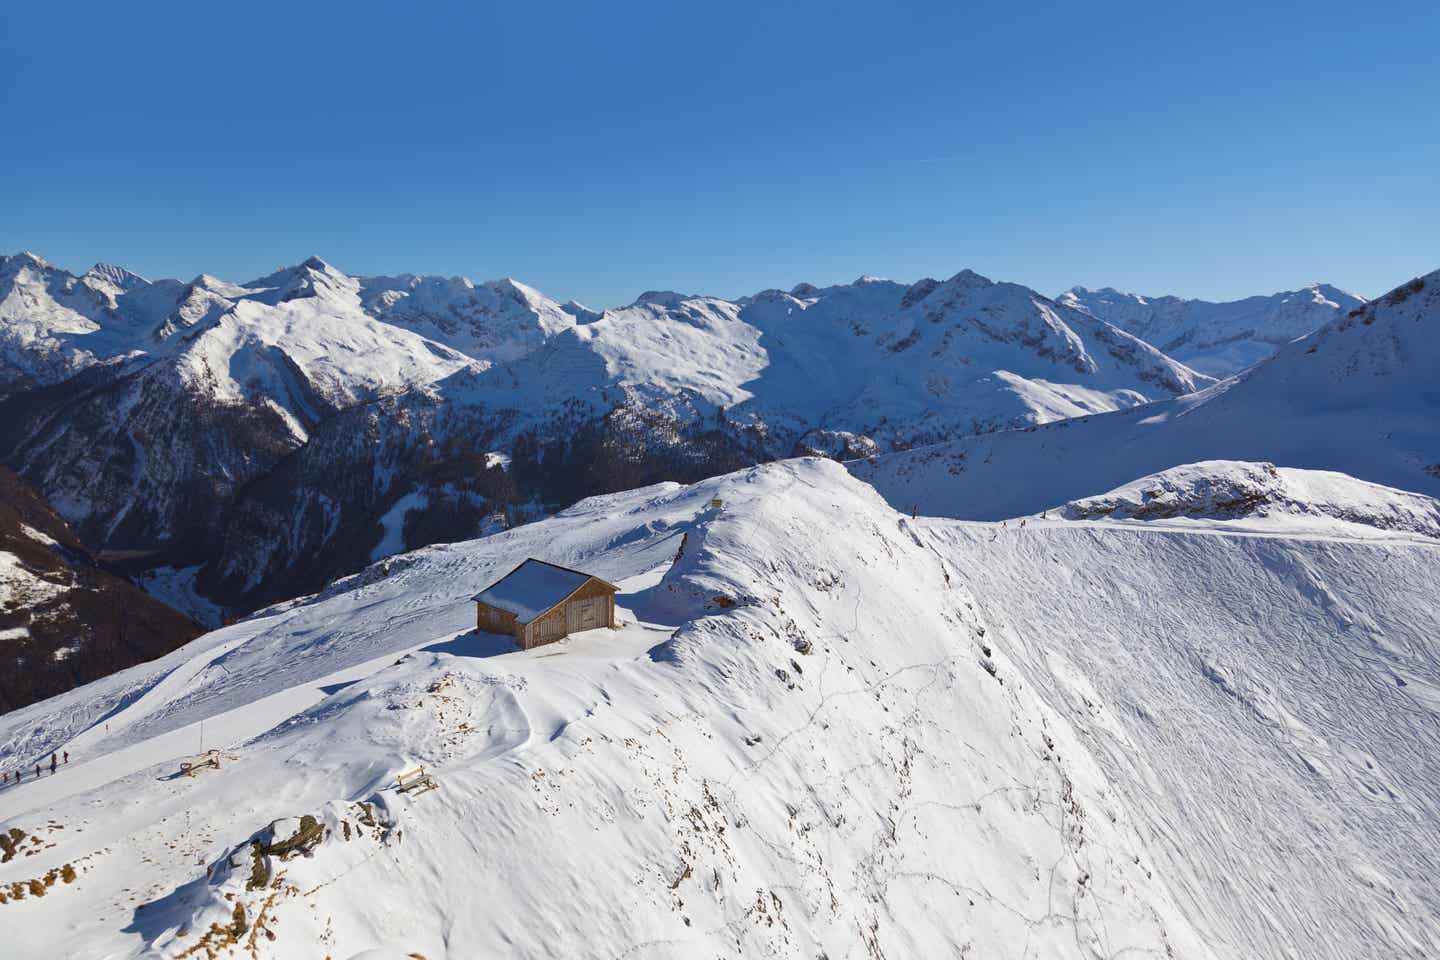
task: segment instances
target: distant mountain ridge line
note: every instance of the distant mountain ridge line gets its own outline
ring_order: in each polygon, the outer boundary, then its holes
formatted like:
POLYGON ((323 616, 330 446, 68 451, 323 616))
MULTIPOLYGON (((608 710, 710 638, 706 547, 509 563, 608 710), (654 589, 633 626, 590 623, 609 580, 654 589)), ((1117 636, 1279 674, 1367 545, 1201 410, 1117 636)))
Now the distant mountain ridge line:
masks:
POLYGON ((1216 460, 1269 461, 1280 467, 1339 472, 1360 480, 1430 497, 1440 497, 1440 413, 1433 384, 1439 367, 1440 274, 1439 270, 1403 283, 1385 295, 1340 313, 1313 333, 1284 343, 1273 355, 1200 392, 1138 408, 1038 425, 1026 431, 974 436, 851 462, 850 468, 898 506, 916 506, 926 514, 994 520, 1036 513, 1181 465, 1216 460))
POLYGON ((1111 322, 1203 372, 1216 376, 1229 376, 1273 354, 1281 344, 1319 328, 1332 314, 1361 307, 1366 300, 1327 283, 1312 283, 1296 290, 1223 302, 1165 296, 1149 297, 1108 287, 1093 289, 1076 286, 1058 295, 1057 300, 1111 322))
MULTIPOLYGON (((78 278, 89 276, 103 277, 118 284, 120 276, 149 283, 193 284, 208 279, 243 287, 258 287, 264 280, 308 265, 339 271, 332 262, 318 255, 311 255, 294 264, 277 266, 273 271, 243 283, 220 280, 219 275, 201 271, 188 281, 176 276, 150 277, 110 261, 98 261, 79 274, 30 251, 19 251, 13 254, 0 254, 0 267, 8 260, 27 260, 78 278)), ((907 281, 871 274, 862 274, 853 281, 818 285, 804 280, 787 287, 761 288, 750 294, 729 295, 701 292, 684 293, 662 288, 647 289, 629 301, 595 309, 573 300, 562 305, 582 309, 597 315, 610 310, 623 309, 654 298, 706 299, 740 303, 771 293, 786 293, 798 297, 812 296, 827 290, 870 283, 896 283, 912 287, 941 281, 928 277, 907 281)), ((1292 289, 1229 299, 1172 294, 1146 294, 1125 287, 1072 285, 1049 298, 1058 301, 1067 293, 1109 294, 1136 298, 1148 302, 1171 301, 1190 304, 1229 305, 1269 299, 1319 288, 1328 294, 1340 294, 1364 302, 1369 299, 1326 281, 1309 281, 1292 289)), ((478 282, 468 274, 420 273, 403 271, 396 273, 344 273, 353 279, 364 281, 440 281, 473 287, 510 285, 545 296, 537 287, 509 274, 478 282)), ((982 275, 964 267, 949 279, 965 274, 982 275)))
POLYGON ((476 284, 463 277, 347 275, 316 256, 239 285, 203 273, 190 282, 145 279, 121 267, 99 264, 80 277, 25 254, 0 259, 0 457, 43 491, 90 545, 140 551, 168 569, 194 569, 204 593, 238 610, 313 588, 371 562, 383 544, 408 548, 501 527, 579 498, 661 480, 692 480, 766 460, 810 453, 844 459, 1115 410, 1190 393, 1215 382, 1092 309, 1055 300, 1019 284, 992 281, 971 270, 906 284, 864 275, 852 284, 767 289, 736 300, 649 290, 630 305, 597 312, 508 279, 476 284))

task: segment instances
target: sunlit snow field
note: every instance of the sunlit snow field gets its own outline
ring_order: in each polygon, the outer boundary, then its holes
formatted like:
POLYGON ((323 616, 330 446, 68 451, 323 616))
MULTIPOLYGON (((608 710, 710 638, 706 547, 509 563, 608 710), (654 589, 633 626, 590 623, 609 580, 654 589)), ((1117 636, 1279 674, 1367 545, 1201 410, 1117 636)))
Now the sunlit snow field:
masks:
POLYGON ((684 488, 668 485, 586 501, 556 518, 489 538, 394 557, 325 591, 207 635, 170 656, 0 719, 5 756, 73 755, 59 775, 0 792, 0 824, 26 832, 18 856, 0 866, 0 892, 37 878, 44 892, 0 904, 20 956, 238 955, 351 957, 375 948, 427 956, 1009 956, 1422 957, 1436 950, 1437 749, 1436 542, 1422 534, 1285 514, 1232 520, 909 520, 831 461, 778 463, 684 488), (593 631, 526 652, 473 628, 472 594, 530 554, 619 582, 622 629, 593 631), (323 839, 306 854, 263 856, 257 889, 252 836, 274 847, 309 814, 323 839), (397 792, 394 777, 424 763, 439 789, 419 796, 397 792), (223 749, 221 770, 176 775, 202 747, 223 749))

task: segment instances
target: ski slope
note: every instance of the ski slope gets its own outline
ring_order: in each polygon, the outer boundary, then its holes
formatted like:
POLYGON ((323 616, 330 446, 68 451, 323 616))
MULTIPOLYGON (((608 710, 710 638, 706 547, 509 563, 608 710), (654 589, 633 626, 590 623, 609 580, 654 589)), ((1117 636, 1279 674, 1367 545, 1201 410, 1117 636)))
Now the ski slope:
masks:
POLYGON ((4 763, 71 749, 61 774, 0 792, 0 828, 24 830, 18 855, 0 866, 0 911, 14 956, 515 957, 1423 957, 1440 949, 1435 891, 1440 660, 1433 631, 1440 544, 1420 532, 1283 512, 1216 517, 911 521, 832 461, 796 459, 684 487, 665 485, 585 501, 556 517, 491 537, 392 557, 324 591, 204 636, 172 655, 0 718, 4 763), (619 583, 620 631, 591 631, 530 652, 474 630, 470 596, 531 554, 619 583), (423 796, 395 790, 394 776, 423 763, 439 787, 423 796), (222 769, 182 778, 177 764, 199 751, 223 749, 222 769))

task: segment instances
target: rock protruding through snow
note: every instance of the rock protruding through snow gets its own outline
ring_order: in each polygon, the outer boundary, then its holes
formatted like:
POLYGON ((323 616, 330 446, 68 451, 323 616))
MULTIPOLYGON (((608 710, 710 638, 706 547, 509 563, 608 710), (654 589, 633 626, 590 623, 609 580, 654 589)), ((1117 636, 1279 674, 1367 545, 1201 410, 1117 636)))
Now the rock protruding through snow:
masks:
POLYGON ((1071 501, 1058 509, 1067 520, 1104 518, 1148 520, 1181 518, 1226 519, 1277 517, 1322 518, 1440 539, 1440 500, 1361 481, 1336 472, 1277 468, 1274 464, 1227 461, 1208 461, 1174 468, 1147 476, 1103 495, 1071 501))

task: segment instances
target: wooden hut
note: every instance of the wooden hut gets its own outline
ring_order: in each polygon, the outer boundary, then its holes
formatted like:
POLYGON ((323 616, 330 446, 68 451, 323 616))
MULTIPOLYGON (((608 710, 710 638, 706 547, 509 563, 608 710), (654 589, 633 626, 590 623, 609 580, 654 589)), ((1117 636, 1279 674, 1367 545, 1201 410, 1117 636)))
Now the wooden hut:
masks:
POLYGON ((593 575, 530 558, 473 598, 477 605, 477 627, 480 631, 513 635, 520 646, 525 649, 558 640, 574 632, 602 627, 615 628, 615 597, 618 587, 593 575))

